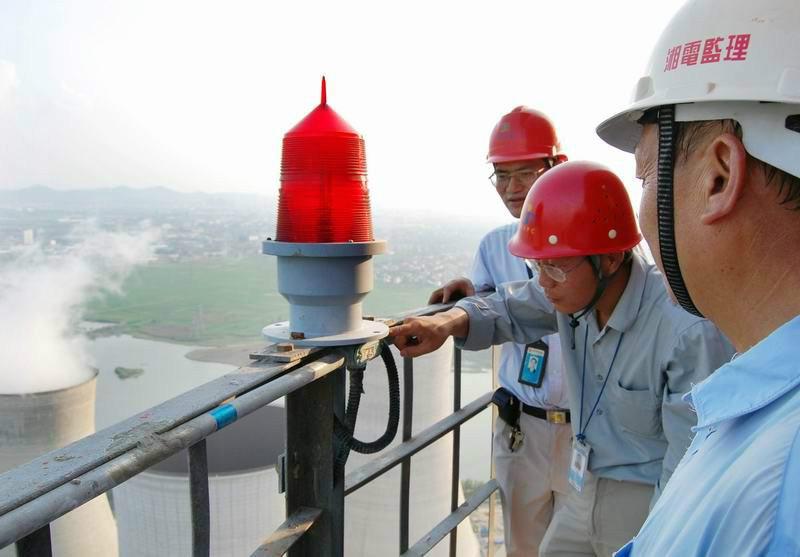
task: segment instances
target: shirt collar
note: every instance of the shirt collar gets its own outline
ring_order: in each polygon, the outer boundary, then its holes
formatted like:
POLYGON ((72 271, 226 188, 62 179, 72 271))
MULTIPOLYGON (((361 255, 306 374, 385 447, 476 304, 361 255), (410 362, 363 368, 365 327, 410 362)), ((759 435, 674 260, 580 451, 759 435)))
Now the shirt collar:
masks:
POLYGON ((639 312, 646 283, 647 273, 644 267, 646 263, 634 251, 632 259, 631 272, 626 286, 606 325, 618 331, 623 332, 627 331, 637 318, 639 312))
POLYGON ((800 346, 797 342, 800 332, 800 315, 783 325, 746 352, 721 367, 705 380, 697 385, 684 397, 697 410, 698 422, 697 429, 748 414, 763 408, 800 384, 800 375, 797 371, 797 363, 800 359, 800 346))

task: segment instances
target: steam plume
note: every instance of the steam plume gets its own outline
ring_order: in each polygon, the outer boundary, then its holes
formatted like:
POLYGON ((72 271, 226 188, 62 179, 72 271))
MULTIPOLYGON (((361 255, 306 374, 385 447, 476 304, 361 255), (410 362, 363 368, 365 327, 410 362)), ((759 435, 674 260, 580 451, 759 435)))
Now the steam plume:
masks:
POLYGON ((123 281, 134 267, 152 258, 152 247, 158 232, 152 228, 136 235, 100 231, 91 225, 75 231, 71 239, 73 245, 58 255, 46 255, 39 245, 19 250, 11 259, 0 264, 0 390, 1 394, 18 394, 51 391, 79 384, 93 376, 90 367, 93 363, 88 352, 86 338, 76 332, 76 325, 81 320, 84 306, 88 300, 105 292, 119 292, 123 281))

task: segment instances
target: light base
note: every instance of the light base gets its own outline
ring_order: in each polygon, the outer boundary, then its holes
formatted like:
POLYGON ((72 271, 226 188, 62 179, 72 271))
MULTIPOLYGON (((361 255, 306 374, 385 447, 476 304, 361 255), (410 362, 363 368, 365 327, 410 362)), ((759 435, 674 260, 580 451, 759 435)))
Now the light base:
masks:
POLYGON ((290 343, 296 346, 307 347, 320 347, 339 346, 359 344, 388 337, 388 325, 377 321, 361 320, 361 327, 339 334, 302 338, 294 338, 289 321, 280 322, 269 325, 262 329, 262 335, 268 340, 278 343, 290 343))

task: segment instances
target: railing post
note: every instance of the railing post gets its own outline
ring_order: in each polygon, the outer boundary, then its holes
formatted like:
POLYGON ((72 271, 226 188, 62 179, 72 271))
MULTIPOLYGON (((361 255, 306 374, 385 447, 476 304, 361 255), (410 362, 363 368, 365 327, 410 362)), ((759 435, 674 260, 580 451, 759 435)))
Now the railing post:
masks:
POLYGON ((190 491, 192 526, 192 557, 208 557, 210 553, 210 509, 208 467, 206 438, 188 448, 188 459, 190 482, 190 491))
POLYGON ((345 382, 345 372, 342 368, 286 396, 287 441, 286 464, 286 502, 287 516, 291 516, 303 506, 323 510, 322 514, 312 527, 289 551, 289 557, 343 557, 344 515, 344 467, 334 467, 334 461, 337 447, 334 441, 334 413, 343 414, 345 382))
MULTIPOLYGON (((460 481, 460 427, 455 427, 452 433, 452 464, 451 487, 451 512, 455 511, 459 505, 458 497, 460 481)), ((461 409, 461 379, 462 353, 459 348, 454 348, 454 388, 453 413, 461 409)), ((457 528, 450 532, 449 549, 449 553, 450 557, 455 557, 457 552, 457 528)))
MULTIPOLYGON (((495 546, 496 504, 498 491, 496 489, 489 498, 488 532, 487 557, 494 557, 495 553, 495 546)), ((493 451, 493 437, 495 429, 497 417, 497 408, 494 404, 490 404, 491 410, 491 433, 489 442, 490 454, 490 480, 496 478, 493 451)), ((495 392, 499 386, 498 376, 501 353, 501 348, 498 346, 492 346, 491 350, 492 366, 492 392, 495 392)))
POLYGON ((33 532, 27 536, 21 539, 16 542, 16 548, 18 557, 52 557, 50 525, 47 525, 33 532))
MULTIPOLYGON (((409 456, 401 462, 400 510, 399 543, 401 554, 407 552, 409 545, 410 491, 411 460, 409 456)), ((402 441, 404 442, 411 438, 412 433, 413 401, 413 358, 404 358, 403 363, 403 410, 402 441)))

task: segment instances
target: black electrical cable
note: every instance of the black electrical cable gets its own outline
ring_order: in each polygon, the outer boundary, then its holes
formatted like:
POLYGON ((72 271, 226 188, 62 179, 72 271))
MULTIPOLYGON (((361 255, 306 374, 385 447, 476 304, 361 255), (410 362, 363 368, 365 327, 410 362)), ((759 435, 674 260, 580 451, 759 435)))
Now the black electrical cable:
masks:
POLYGON ((344 424, 337 416, 334 425, 334 434, 341 444, 336 457, 337 465, 345 465, 351 449, 363 454, 372 454, 381 450, 390 444, 395 437, 398 429, 400 413, 400 391, 398 371, 389 346, 382 340, 380 355, 384 363, 387 373, 389 397, 389 413, 386 430, 377 440, 366 442, 357 439, 353 436, 363 387, 363 378, 364 370, 356 370, 351 372, 347 406, 345 412, 344 424))
POLYGON ((695 306, 687 289, 680 270, 675 239, 673 178, 674 172, 675 108, 673 104, 661 107, 658 111, 659 148, 658 155, 657 188, 657 205, 659 248, 663 270, 672 291, 676 299, 685 310, 699 317, 703 317, 702 313, 695 306))
POLYGON ((364 369, 357 369, 355 370, 350 370, 349 378, 350 384, 344 419, 344 425, 348 431, 354 431, 355 425, 360 404, 360 400, 361 396, 364 392, 363 385, 364 369))

